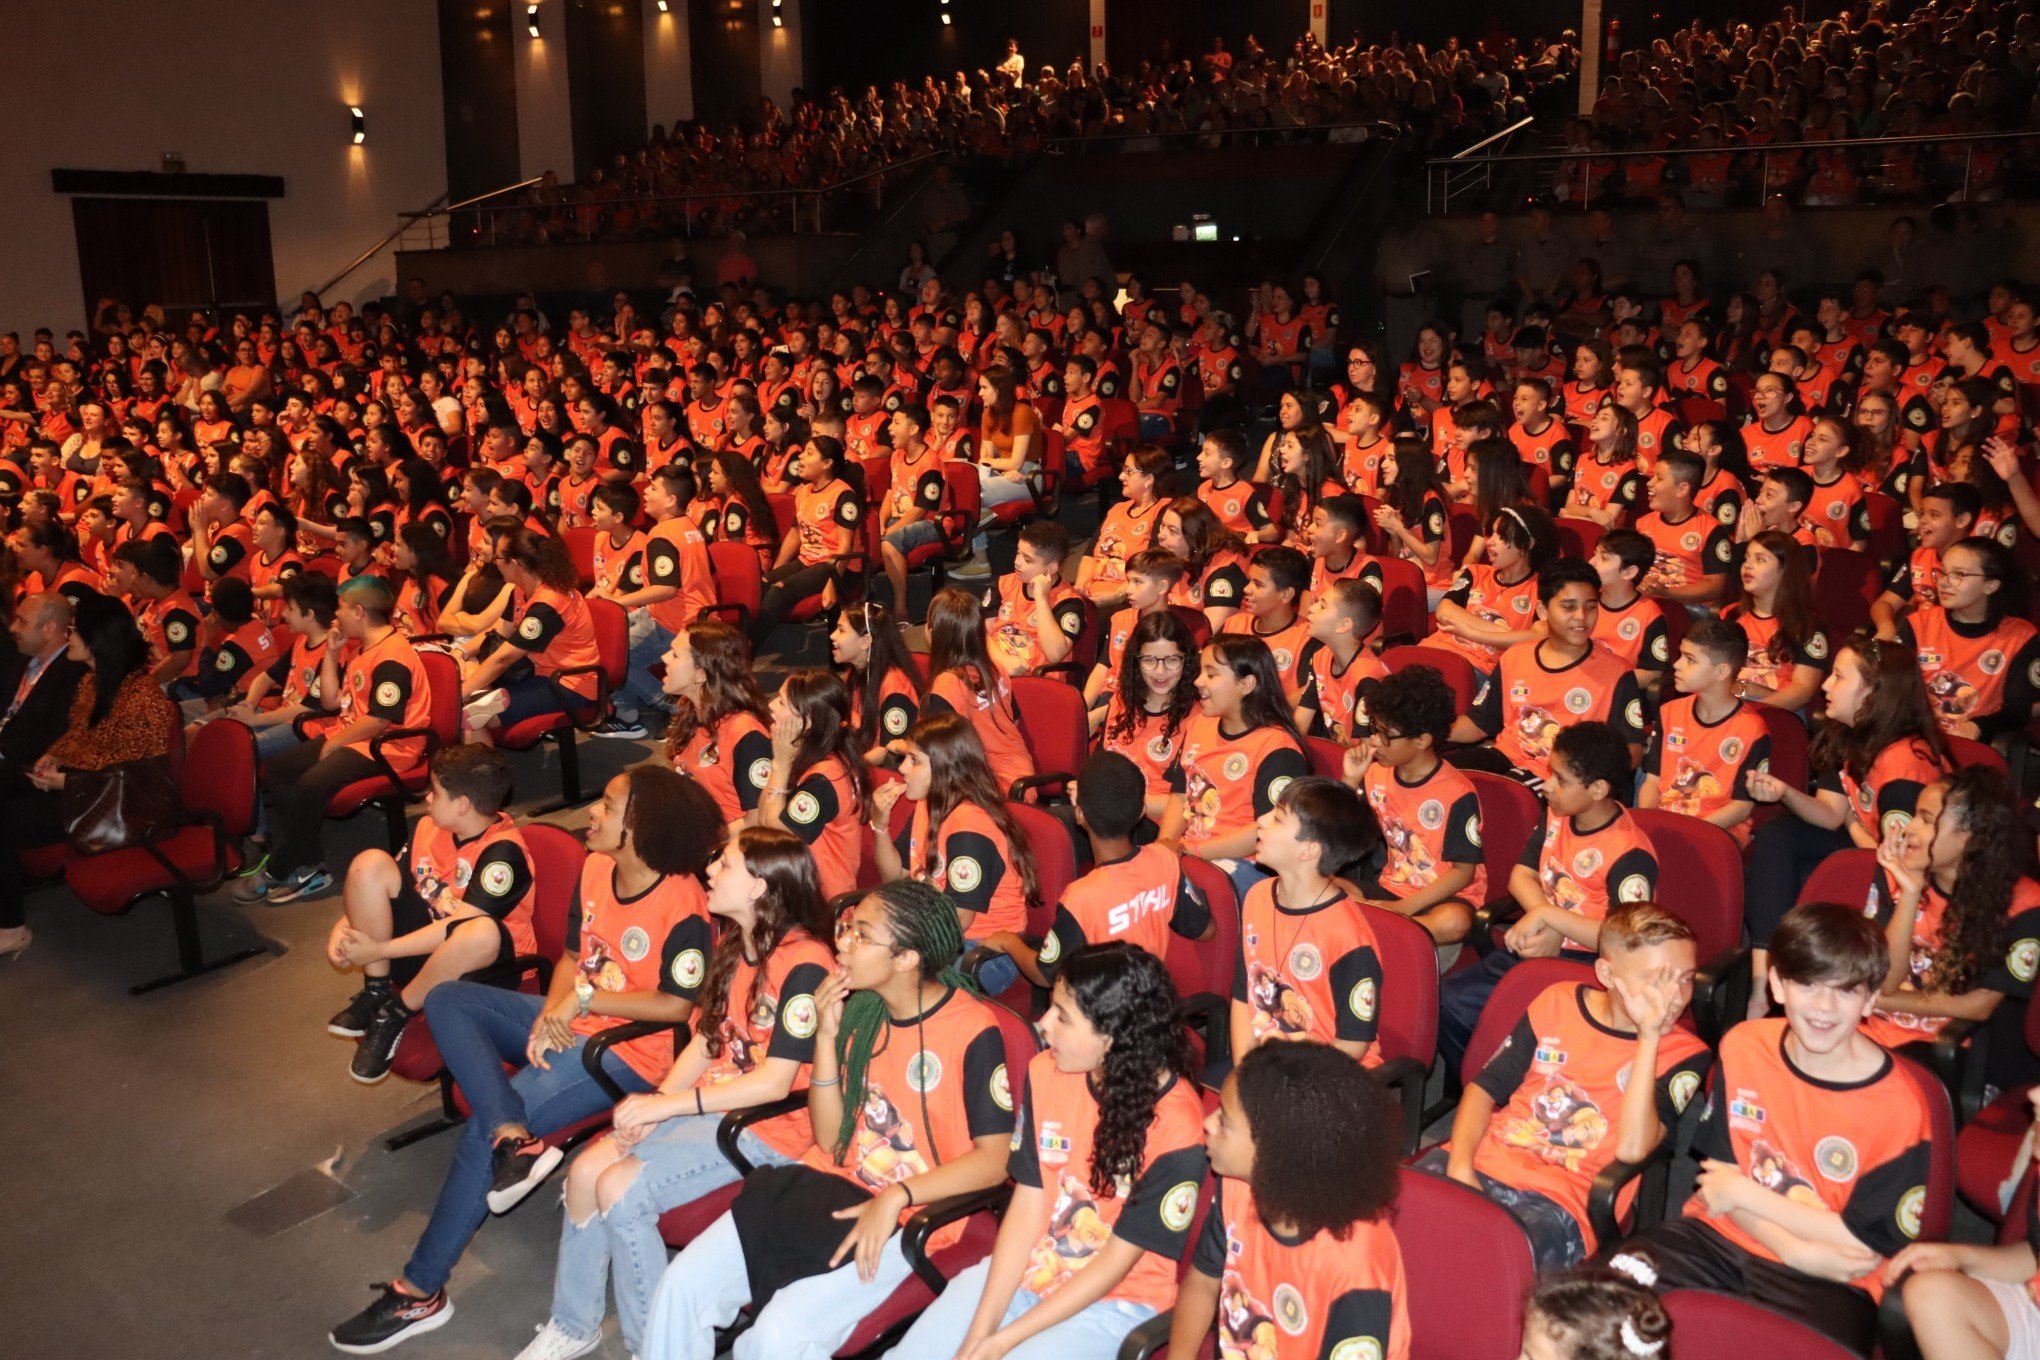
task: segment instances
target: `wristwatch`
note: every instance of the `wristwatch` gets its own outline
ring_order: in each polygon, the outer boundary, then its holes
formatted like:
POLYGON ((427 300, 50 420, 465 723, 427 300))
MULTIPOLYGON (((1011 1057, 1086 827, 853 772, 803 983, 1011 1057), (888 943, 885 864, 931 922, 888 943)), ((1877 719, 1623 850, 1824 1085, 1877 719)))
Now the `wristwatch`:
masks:
POLYGON ((577 998, 579 1016, 584 1018, 588 1015, 590 1005, 595 989, 591 981, 585 976, 577 977, 574 990, 577 998))

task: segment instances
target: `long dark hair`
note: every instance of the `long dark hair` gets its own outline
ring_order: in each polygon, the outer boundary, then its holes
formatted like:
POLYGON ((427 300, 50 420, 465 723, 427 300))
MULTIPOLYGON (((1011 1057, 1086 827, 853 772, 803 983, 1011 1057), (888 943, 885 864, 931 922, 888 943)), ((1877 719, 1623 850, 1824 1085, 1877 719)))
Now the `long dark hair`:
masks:
POLYGON ((2010 551, 1993 539, 1982 536, 1969 536, 1951 545, 1943 553, 1944 564, 1948 555, 1959 549, 1974 556, 1986 580, 1998 583, 1999 589, 1985 594, 1983 604, 1987 626, 1995 628, 2008 616, 2024 617, 2029 592, 2027 578, 2010 551))
POLYGON ((1139 657, 1143 647, 1152 642, 1171 642, 1178 647, 1184 661, 1163 716, 1163 738, 1172 738, 1196 706, 1195 673, 1196 646, 1191 629, 1171 607, 1139 617, 1124 646, 1115 683, 1121 711, 1112 720, 1107 735, 1117 741, 1129 741, 1140 721, 1149 712, 1145 706, 1147 688, 1141 674, 1139 657))
POLYGON ((1327 481, 1338 481, 1340 464, 1337 453, 1321 425, 1312 421, 1296 430, 1281 432, 1277 437, 1276 467, 1272 480, 1284 499, 1283 517, 1285 529, 1300 534, 1307 527, 1327 481), (1292 474, 1280 468, 1280 445, 1283 438, 1294 438, 1298 442, 1303 464, 1302 475, 1292 474))
POLYGON ((758 468, 749 458, 730 452, 715 454, 711 461, 716 470, 720 471, 729 494, 742 502, 753 524, 761 527, 764 536, 777 540, 781 535, 768 495, 764 490, 758 468))
POLYGON ((870 773, 856 744, 854 730, 850 722, 851 700, 849 690, 840 677, 827 670, 800 670, 787 675, 781 694, 804 725, 789 782, 796 785, 808 770, 834 756, 841 762, 851 783, 857 810, 865 807, 870 791, 870 773))
MULTIPOLYGON (((1801 545, 1790 534, 1777 530, 1766 530, 1752 537, 1749 545, 1762 547, 1779 563, 1780 573, 1773 600, 1772 613, 1777 625, 1776 637, 1782 648, 1796 653, 1819 627, 1814 605, 1812 580, 1801 545)), ((1754 616, 1755 600, 1746 588, 1740 592, 1739 611, 1754 616)))
POLYGON ((1990 766, 1971 766, 1941 780, 1945 792, 1940 821, 1955 817, 1970 837, 1958 865, 1942 923, 1942 939, 1924 978, 1924 990, 1957 993, 1969 990, 1987 961, 2003 955, 2013 892, 2028 863, 2032 841, 2025 828, 2021 810, 2004 775, 1990 766))
POLYGON ((1239 536, 1226 528, 1214 511, 1197 496, 1187 495, 1168 502, 1161 513, 1177 515, 1184 544, 1189 578, 1194 583, 1200 580, 1211 560, 1224 551, 1245 552, 1245 543, 1239 536))
POLYGON ((724 929, 713 950, 703 986, 696 1031, 703 1036, 709 1057, 719 1057, 724 1049, 720 1028, 729 1010, 729 986, 739 959, 750 959, 757 967, 743 1013, 748 1014, 755 1008, 765 976, 765 960, 789 935, 797 931, 826 942, 832 925, 812 854, 798 837, 776 828, 756 827, 740 831, 737 844, 748 871, 766 883, 748 932, 732 927, 724 929))
POLYGON ((719 619, 699 618, 685 629, 696 666, 703 674, 703 701, 698 707, 686 697, 677 697, 674 720, 669 724, 667 742, 669 757, 678 754, 701 728, 715 729, 723 720, 739 712, 749 712, 767 727, 766 702, 753 670, 751 646, 742 632, 719 619))
POLYGON ((984 701, 995 706, 1003 701, 1015 716, 1019 712, 1003 673, 990 658, 986 642, 982 609, 977 599, 961 589, 947 588, 936 593, 929 604, 926 627, 929 644, 931 684, 934 678, 953 671, 984 701))
POLYGON ((1149 1130, 1164 1089, 1163 1075, 1187 1082, 1192 1075, 1187 1037, 1180 1020, 1180 1002, 1165 966, 1155 956, 1130 943, 1115 940, 1081 948, 1064 960, 1056 980, 1094 1030, 1111 1040, 1096 1080, 1090 1084, 1099 1106, 1090 1166, 1090 1188, 1098 1197, 1113 1198, 1120 1178, 1131 1181, 1141 1170, 1149 1130))
POLYGON ((1247 1119, 1255 1150, 1249 1189, 1263 1218, 1291 1225, 1306 1238, 1324 1231, 1340 1242, 1350 1238, 1355 1223, 1378 1220, 1394 1202, 1399 1187, 1400 1137, 1394 1100, 1372 1075, 1338 1050, 1317 1042, 1259 1044, 1238 1064, 1233 1077, 1237 1099, 1247 1119))
POLYGON ((1286 702, 1279 672, 1266 641, 1247 633, 1221 633, 1212 637, 1206 648, 1215 663, 1227 667, 1237 679, 1255 678, 1257 684, 1241 701, 1241 715, 1250 730, 1272 725, 1290 736, 1299 751, 1304 749, 1304 742, 1286 702))
POLYGON ((91 656, 95 688, 90 720, 94 725, 107 719, 120 686, 129 676, 143 669, 148 659, 148 646, 129 611, 117 601, 94 592, 81 597, 74 606, 72 627, 91 656))
POLYGON ((1392 483, 1382 488, 1384 498, 1414 531, 1424 523, 1426 501, 1434 496, 1442 503, 1446 497, 1439 477, 1435 458, 1424 440, 1418 436, 1400 433, 1392 440, 1392 454, 1396 462, 1396 475, 1392 483))
MULTIPOLYGON (((875 889, 870 895, 884 910, 895 953, 917 952, 921 982, 939 981, 954 989, 975 993, 975 985, 954 966, 963 946, 961 919, 949 896, 925 882, 904 877, 875 889)), ((877 992, 859 990, 847 996, 838 1035, 838 1050, 842 1083, 842 1116, 833 1158, 840 1166, 854 1134, 857 1113, 864 1105, 869 1062, 890 1022, 884 1000, 877 992)), ((922 1131, 931 1138, 928 1154, 933 1158, 932 1130, 922 1131)))
POLYGON ((1841 651, 1854 652, 1865 673, 1868 693, 1853 725, 1829 720, 1811 745, 1810 758, 1816 770, 1842 771, 1861 784, 1878 755, 1889 746, 1911 740, 1921 742, 1944 769, 1949 763, 1945 744, 1914 653, 1900 644, 1861 634, 1846 641, 1835 655, 1838 665, 1841 651))
POLYGON ((846 607, 842 615, 854 632, 870 639, 871 649, 864 667, 849 666, 843 680, 857 691, 860 699, 860 720, 857 727, 858 740, 868 749, 884 742, 888 735, 880 729, 885 680, 891 674, 900 673, 915 696, 917 708, 925 695, 925 685, 907 647, 904 636, 884 605, 868 600, 858 605, 846 607))
POLYGON ((981 739, 969 719, 953 712, 936 712, 920 718, 905 739, 923 752, 930 765, 930 785, 927 806, 930 847, 951 814, 960 804, 971 804, 987 815, 1006 839, 1010 864, 1020 873, 1024 897, 1030 906, 1038 905, 1040 897, 1035 860, 1025 834, 1000 793, 981 739))

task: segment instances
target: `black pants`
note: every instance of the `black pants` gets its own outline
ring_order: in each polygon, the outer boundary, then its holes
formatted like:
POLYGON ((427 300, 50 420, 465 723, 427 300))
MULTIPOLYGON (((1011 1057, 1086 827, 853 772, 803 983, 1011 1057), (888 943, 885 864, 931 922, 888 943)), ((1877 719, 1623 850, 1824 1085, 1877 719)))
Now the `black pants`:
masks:
POLYGON ((804 567, 797 560, 766 574, 767 588, 764 592, 758 617, 753 620, 749 630, 753 646, 761 646, 778 623, 800 602, 821 592, 836 573, 835 565, 829 562, 804 567))
POLYGON ((18 859, 18 852, 60 842, 65 839, 61 793, 37 789, 25 784, 12 793, 0 794, 0 928, 14 928, 25 924, 24 903, 27 887, 26 874, 18 859))
POLYGON ((1818 1278, 1747 1252, 1696 1219, 1680 1218, 1665 1222, 1626 1241, 1612 1255, 1640 1258, 1656 1270, 1658 1291, 1689 1288, 1714 1290, 1738 1296, 1791 1317, 1827 1335, 1859 1355, 1870 1356, 1877 1339, 1877 1307, 1867 1292, 1849 1285, 1818 1278))
POLYGON ((1833 851, 1851 849, 1854 844, 1846 828, 1828 831, 1787 813, 1762 826, 1755 834, 1746 863, 1745 915, 1753 947, 1767 950, 1774 931, 1795 902, 1802 887, 1822 861, 1833 851))
POLYGON ((263 791, 269 807, 271 840, 269 875, 277 879, 323 861, 320 834, 327 807, 334 793, 352 783, 373 776, 378 768, 367 756, 351 748, 337 748, 320 756, 318 743, 307 742, 270 760, 262 768, 263 791))

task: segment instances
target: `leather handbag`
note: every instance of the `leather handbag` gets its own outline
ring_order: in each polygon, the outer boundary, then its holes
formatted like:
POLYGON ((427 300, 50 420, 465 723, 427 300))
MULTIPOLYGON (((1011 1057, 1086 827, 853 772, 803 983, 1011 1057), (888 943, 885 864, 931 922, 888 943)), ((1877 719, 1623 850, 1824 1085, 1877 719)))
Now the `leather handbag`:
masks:
POLYGON ((108 767, 100 771, 68 771, 63 790, 63 817, 68 843, 81 855, 101 854, 142 844, 154 829, 179 817, 181 799, 167 756, 155 756, 108 767))

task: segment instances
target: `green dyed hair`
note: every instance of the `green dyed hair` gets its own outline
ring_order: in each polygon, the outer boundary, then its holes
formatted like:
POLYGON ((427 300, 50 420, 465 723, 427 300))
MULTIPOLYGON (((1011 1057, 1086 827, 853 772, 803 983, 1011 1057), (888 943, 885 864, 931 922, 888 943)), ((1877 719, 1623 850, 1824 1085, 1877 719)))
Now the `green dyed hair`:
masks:
MULTIPOLYGON (((920 955, 920 978, 976 993, 976 985, 955 966, 964 944, 957 906, 945 893, 920 880, 903 879, 877 887, 871 895, 883 905, 896 952, 914 951, 920 955)), ((843 1084, 843 1115, 834 1155, 840 1166, 852 1140, 857 1114, 865 1101, 868 1067, 879 1040, 890 1020, 884 1001, 875 991, 856 991, 847 998, 838 1036, 838 1054, 843 1084)))

